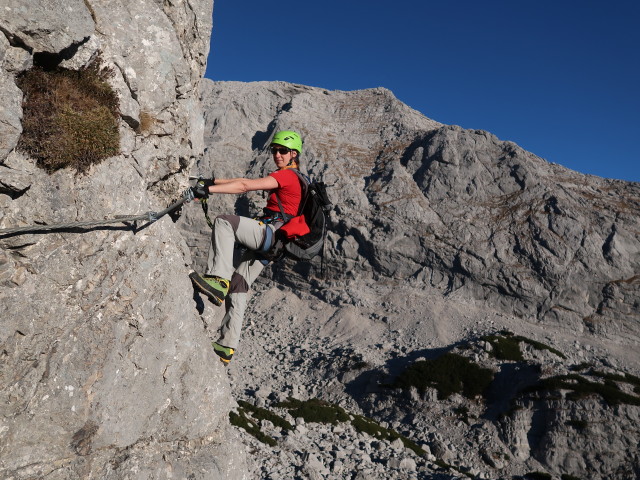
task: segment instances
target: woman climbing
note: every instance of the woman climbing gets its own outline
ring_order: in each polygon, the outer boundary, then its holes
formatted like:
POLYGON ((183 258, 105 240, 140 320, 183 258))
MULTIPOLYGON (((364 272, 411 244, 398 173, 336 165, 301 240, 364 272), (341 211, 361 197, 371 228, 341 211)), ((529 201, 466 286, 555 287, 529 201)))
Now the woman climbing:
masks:
POLYGON ((269 262, 261 253, 268 250, 276 230, 284 224, 281 211, 292 217, 297 216, 302 198, 302 187, 298 176, 292 169, 298 169, 302 150, 302 138, 294 131, 280 131, 274 135, 270 148, 277 170, 262 178, 254 179, 241 178, 208 180, 192 189, 195 198, 206 198, 210 194, 237 194, 262 190, 270 192, 262 216, 255 219, 236 215, 220 215, 213 221, 212 244, 206 274, 191 273, 190 277, 196 289, 216 305, 221 305, 226 300, 226 314, 222 321, 220 338, 212 346, 225 365, 230 361, 238 345, 250 287, 269 262), (237 268, 233 268, 234 243, 242 244, 246 249, 237 268))

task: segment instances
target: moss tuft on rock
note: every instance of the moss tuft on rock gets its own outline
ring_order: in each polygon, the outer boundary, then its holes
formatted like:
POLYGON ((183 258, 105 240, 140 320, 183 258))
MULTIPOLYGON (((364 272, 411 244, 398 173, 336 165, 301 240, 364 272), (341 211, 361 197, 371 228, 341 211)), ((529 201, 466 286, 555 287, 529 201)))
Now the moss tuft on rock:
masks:
POLYGON ((63 168, 70 167, 79 172, 86 171, 90 166, 119 153, 120 146, 119 127, 119 104, 117 96, 107 81, 112 74, 109 69, 101 68, 99 57, 85 68, 77 71, 60 68, 49 70, 37 67, 23 74, 17 81, 24 94, 23 103, 23 131, 18 144, 18 149, 35 158, 39 166, 50 172, 63 168))

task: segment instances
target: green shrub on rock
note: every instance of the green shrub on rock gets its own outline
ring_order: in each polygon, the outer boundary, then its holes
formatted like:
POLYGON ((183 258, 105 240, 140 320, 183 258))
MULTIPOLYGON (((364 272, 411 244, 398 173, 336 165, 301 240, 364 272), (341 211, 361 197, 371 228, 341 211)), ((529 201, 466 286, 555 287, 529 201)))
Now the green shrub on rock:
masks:
POLYGON ((367 417, 360 415, 350 415, 343 408, 316 398, 310 399, 305 401, 289 398, 287 401, 276 404, 276 407, 282 408, 286 408, 293 417, 302 417, 308 423, 324 423, 336 425, 339 422, 350 422, 356 431, 367 434, 377 439, 391 441, 400 439, 406 448, 413 450, 418 455, 424 455, 424 451, 414 442, 408 438, 398 433, 394 430, 383 427, 375 421, 367 417))
POLYGON ((607 404, 612 405, 626 404, 631 405, 640 405, 640 397, 623 392, 617 385, 609 383, 604 383, 592 382, 580 375, 573 374, 569 375, 561 375, 544 379, 532 386, 524 390, 525 393, 538 392, 555 392, 563 390, 568 392, 566 398, 572 401, 580 400, 586 397, 594 395, 599 395, 607 404))
POLYGON ((119 153, 120 146, 119 127, 119 104, 117 96, 107 81, 112 73, 109 69, 100 68, 98 58, 86 68, 76 71, 60 68, 49 70, 36 67, 22 75, 18 80, 18 86, 23 90, 23 131, 17 148, 37 160, 38 165, 51 172, 68 166, 80 172, 85 171, 92 165, 119 153))
POLYGON ((263 433, 255 420, 251 419, 243 409, 239 409, 238 413, 231 411, 229 414, 230 423, 235 426, 243 429, 261 442, 274 447, 277 443, 275 439, 263 433))
POLYGON ((410 365, 399 376, 391 386, 395 388, 407 389, 414 387, 423 393, 428 387, 437 389, 439 399, 444 399, 455 393, 459 393, 468 398, 472 399, 479 395, 483 395, 493 380, 493 372, 474 363, 466 357, 452 353, 446 353, 440 357, 430 360, 419 361, 410 365))
POLYGON ((515 336, 509 332, 503 332, 502 334, 485 336, 481 338, 490 343, 493 348, 492 355, 499 360, 516 361, 523 361, 524 357, 520 348, 520 343, 525 343, 537 350, 546 350, 554 354, 563 359, 567 357, 560 351, 540 342, 521 336, 515 336))
POLYGON ((336 424, 339 422, 345 422, 350 420, 349 415, 340 407, 318 399, 312 399, 305 401, 289 398, 287 401, 276 404, 276 407, 284 408, 288 409, 290 414, 295 418, 301 417, 307 422, 325 423, 336 424))

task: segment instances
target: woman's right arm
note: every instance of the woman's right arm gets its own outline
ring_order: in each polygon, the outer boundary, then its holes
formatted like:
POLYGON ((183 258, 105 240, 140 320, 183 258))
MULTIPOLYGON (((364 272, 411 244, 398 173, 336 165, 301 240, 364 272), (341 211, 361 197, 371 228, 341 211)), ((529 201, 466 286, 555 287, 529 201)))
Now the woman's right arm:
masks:
POLYGON ((213 193, 238 194, 245 193, 249 191, 268 190, 272 190, 278 188, 279 184, 275 178, 271 176, 256 179, 237 178, 233 179, 216 179, 215 184, 209 187, 209 192, 213 193))
POLYGON ((220 178, 216 178, 214 183, 219 185, 229 183, 234 181, 243 180, 243 178, 232 178, 228 179, 220 178))

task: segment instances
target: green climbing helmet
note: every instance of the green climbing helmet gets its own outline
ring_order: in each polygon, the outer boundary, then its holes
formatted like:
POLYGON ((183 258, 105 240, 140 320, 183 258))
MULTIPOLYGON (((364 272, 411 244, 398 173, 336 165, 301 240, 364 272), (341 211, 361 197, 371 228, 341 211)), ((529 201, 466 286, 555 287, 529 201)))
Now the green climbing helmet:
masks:
POLYGON ((274 136, 272 140, 271 144, 281 145, 296 151, 300 154, 302 153, 302 140, 299 134, 293 131, 278 131, 274 136))

